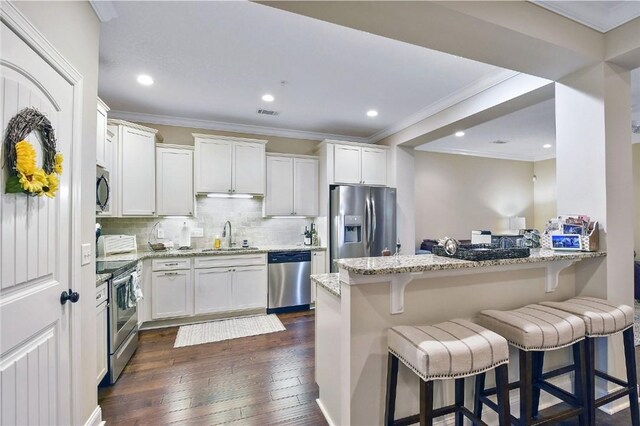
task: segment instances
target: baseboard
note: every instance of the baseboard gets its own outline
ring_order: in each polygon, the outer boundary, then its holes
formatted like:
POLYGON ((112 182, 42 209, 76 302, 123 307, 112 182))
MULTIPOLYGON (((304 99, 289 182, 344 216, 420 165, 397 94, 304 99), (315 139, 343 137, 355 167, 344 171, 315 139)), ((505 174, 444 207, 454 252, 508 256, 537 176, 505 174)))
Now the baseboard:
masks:
POLYGON ((329 426, 336 426, 335 424, 329 415, 319 398, 315 400, 317 401, 316 402, 329 426))
POLYGON ((91 415, 87 420, 85 424, 85 426, 101 426, 105 425, 105 423, 102 419, 101 412, 101 408, 98 404, 91 415))

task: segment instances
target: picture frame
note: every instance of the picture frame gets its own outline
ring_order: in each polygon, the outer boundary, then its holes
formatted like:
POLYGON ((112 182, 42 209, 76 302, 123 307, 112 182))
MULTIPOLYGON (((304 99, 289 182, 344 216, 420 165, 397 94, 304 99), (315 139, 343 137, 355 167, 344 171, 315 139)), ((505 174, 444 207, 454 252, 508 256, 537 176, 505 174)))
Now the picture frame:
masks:
POLYGON ((584 229, 582 225, 570 224, 563 224, 562 228, 563 234, 572 234, 583 235, 583 233, 584 229))
POLYGON ((551 247, 553 250, 576 251, 582 251, 582 240, 581 235, 575 234, 551 234, 551 247))

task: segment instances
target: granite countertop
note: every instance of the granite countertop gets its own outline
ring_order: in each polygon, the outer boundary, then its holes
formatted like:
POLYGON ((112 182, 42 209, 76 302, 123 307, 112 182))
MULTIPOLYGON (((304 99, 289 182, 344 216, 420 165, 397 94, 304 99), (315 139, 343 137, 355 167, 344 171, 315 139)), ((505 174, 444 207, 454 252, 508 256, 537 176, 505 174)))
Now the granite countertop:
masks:
POLYGON ((116 254, 109 256, 98 257, 96 261, 120 261, 129 260, 133 261, 151 258, 183 257, 206 256, 237 255, 244 254, 267 253, 277 251, 325 251, 327 247, 313 246, 291 245, 276 245, 270 246, 266 245, 251 249, 234 248, 227 250, 213 250, 203 251, 203 249, 183 250, 150 251, 139 251, 135 253, 116 254))
POLYGON ((322 274, 311 275, 311 280, 320 286, 324 288, 329 292, 337 297, 341 297, 341 288, 340 284, 339 273, 328 273, 322 274))
POLYGON ((96 286, 99 286, 110 278, 112 274, 110 273, 106 273, 104 274, 96 274, 96 286))
POLYGON ((562 260, 576 260, 606 256, 606 252, 563 252, 546 249, 532 249, 530 257, 513 259, 503 259, 474 262, 433 255, 391 256, 383 257, 365 258, 343 259, 336 260, 336 264, 339 268, 358 275, 377 275, 447 270, 481 267, 533 263, 562 260))

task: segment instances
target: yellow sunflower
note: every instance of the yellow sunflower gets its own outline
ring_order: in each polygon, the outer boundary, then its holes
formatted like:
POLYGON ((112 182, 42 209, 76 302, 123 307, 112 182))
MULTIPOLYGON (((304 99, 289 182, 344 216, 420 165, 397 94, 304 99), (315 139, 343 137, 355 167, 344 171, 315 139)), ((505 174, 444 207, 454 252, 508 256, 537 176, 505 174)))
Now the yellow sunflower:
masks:
POLYGON ((56 153, 54 159, 54 171, 59 175, 61 175, 63 171, 63 165, 62 167, 63 161, 63 157, 62 153, 56 153))
POLYGON ((51 173, 46 176, 47 183, 42 187, 42 191, 40 195, 45 195, 50 198, 54 198, 57 190, 59 186, 59 180, 55 173, 51 173))
POLYGON ((32 193, 40 193, 42 189, 47 183, 47 177, 42 169, 35 169, 32 174, 28 174, 20 173, 18 175, 20 184, 25 191, 32 193))
POLYGON ((36 153, 32 145, 26 140, 22 140, 15 145, 16 155, 16 171, 20 174, 26 176, 33 175, 36 169, 36 153))

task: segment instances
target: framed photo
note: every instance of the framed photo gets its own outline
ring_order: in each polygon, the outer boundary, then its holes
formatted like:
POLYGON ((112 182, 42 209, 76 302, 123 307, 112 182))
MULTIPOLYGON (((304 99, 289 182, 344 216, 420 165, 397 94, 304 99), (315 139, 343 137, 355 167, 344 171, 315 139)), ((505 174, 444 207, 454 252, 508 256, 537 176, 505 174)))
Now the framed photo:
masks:
POLYGON ((581 235, 575 234, 551 234, 551 248, 555 250, 559 250, 578 251, 582 250, 582 246, 581 235))
POLYGON ((564 234, 575 234, 582 235, 583 233, 583 228, 581 225, 569 224, 563 224, 562 229, 564 234))

